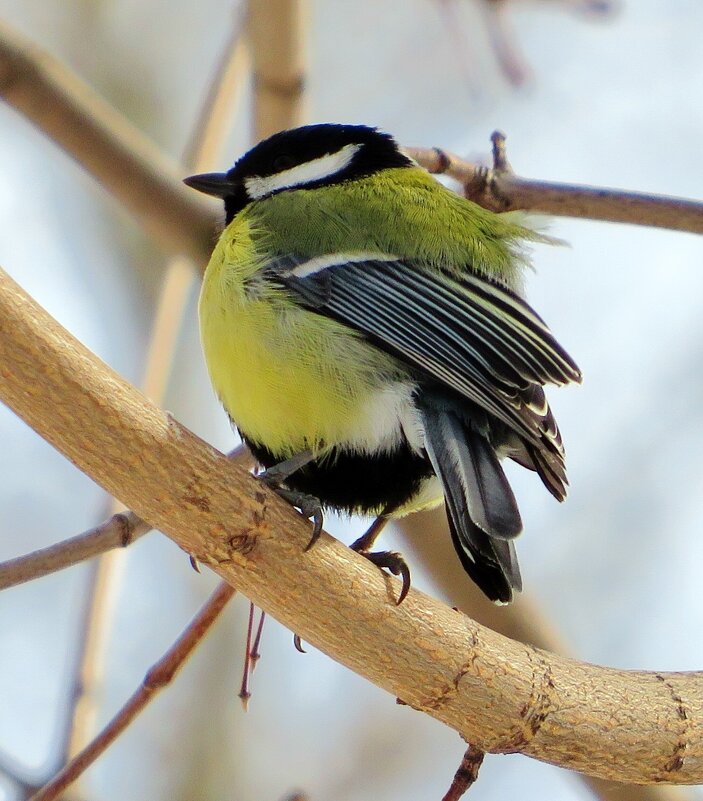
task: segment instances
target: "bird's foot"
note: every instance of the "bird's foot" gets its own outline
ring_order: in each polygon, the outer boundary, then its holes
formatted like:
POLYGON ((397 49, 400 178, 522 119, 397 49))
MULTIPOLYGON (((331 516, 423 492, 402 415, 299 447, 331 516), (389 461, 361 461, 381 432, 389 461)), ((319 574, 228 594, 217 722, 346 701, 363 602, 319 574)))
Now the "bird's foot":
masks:
POLYGON ((262 480, 282 498, 294 507, 298 508, 303 516, 307 518, 311 518, 313 522, 313 528, 310 539, 304 550, 309 551, 321 535, 324 520, 322 506, 319 499, 313 496, 285 488, 279 485, 276 480, 271 481, 265 473, 258 476, 262 480))
POLYGON ((402 585, 400 594, 395 605, 400 605, 408 594, 411 584, 410 570, 404 558, 400 553, 391 551, 367 552, 369 551, 358 550, 357 552, 381 569, 387 569, 391 574, 402 577, 402 585))
POLYGON ((307 450, 300 453, 263 471, 256 477, 259 479, 286 501, 300 510, 304 517, 313 519, 313 529, 311 538, 305 549, 306 552, 312 547, 319 537, 323 527, 323 515, 320 500, 314 496, 288 489, 283 486, 287 478, 299 469, 312 461, 314 457, 311 451, 307 450))

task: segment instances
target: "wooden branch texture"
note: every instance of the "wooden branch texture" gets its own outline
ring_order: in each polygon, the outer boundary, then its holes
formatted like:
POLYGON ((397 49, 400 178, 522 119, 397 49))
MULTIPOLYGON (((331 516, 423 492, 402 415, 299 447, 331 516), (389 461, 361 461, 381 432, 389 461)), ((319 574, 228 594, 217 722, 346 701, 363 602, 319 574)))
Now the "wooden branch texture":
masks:
MULTIPOLYGON (((407 516, 396 523, 396 529, 401 535, 401 547, 411 564, 422 564, 433 578, 433 583, 445 598, 482 625, 505 636, 548 651, 570 656, 567 644, 559 637, 545 613, 527 594, 522 594, 509 606, 498 606, 490 602, 474 583, 466 580, 466 575, 455 556, 444 509, 439 508, 407 516)), ((626 784, 582 773, 581 778, 591 790, 594 796, 602 801, 685 801, 690 798, 690 790, 662 784, 645 786, 626 784)))
POLYGON ((198 263, 206 263, 212 246, 213 232, 211 205, 183 185, 178 165, 164 157, 161 151, 116 110, 58 60, 31 44, 4 23, 0 22, 0 96, 72 156, 136 217, 141 225, 170 253, 187 255, 198 263))
POLYGON ((598 220, 664 228, 701 234, 703 230, 703 202, 682 198, 614 189, 527 179, 515 175, 504 161, 505 136, 496 131, 493 135, 495 166, 491 169, 472 163, 439 148, 407 147, 405 151, 432 174, 446 174, 461 183, 465 196, 477 203, 496 212, 523 210, 556 216, 598 220))
POLYGON ((282 130, 303 124, 306 115, 304 102, 305 76, 305 30, 307 18, 307 0, 248 0, 248 37, 251 48, 253 65, 253 90, 254 140, 258 141, 282 130))
POLYGON ((97 556, 115 548, 124 548, 131 544, 150 530, 148 525, 132 512, 114 514, 109 520, 81 534, 34 552, 20 556, 0 564, 0 591, 41 577, 97 556))
POLYGON ((0 399, 98 483, 304 639, 415 708, 444 722, 481 750, 505 753, 519 752, 593 775, 636 783, 703 783, 703 674, 620 671, 580 663, 509 640, 413 589, 401 607, 395 607, 396 579, 386 579, 369 562, 324 533, 314 548, 305 553, 311 527, 278 498, 147 400, 64 330, 5 274, 0 272, 0 399))

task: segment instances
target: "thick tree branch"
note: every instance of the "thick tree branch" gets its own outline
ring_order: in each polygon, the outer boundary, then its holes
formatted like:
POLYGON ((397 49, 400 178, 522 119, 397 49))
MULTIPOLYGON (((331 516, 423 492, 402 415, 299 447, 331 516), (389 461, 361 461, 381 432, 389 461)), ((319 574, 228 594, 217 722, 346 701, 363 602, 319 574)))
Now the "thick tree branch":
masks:
MULTIPOLYGON (((110 629, 117 596, 116 589, 122 576, 123 554, 112 550, 96 562, 87 591, 87 604, 74 691, 70 696, 70 722, 66 751, 67 761, 94 747, 91 741, 96 725, 96 699, 106 666, 104 658, 106 637, 110 629)), ((246 54, 241 35, 242 16, 241 11, 233 15, 231 32, 218 63, 183 156, 183 162, 196 171, 201 171, 213 163, 225 138, 231 122, 230 108, 240 97, 246 65, 246 54)), ((144 392, 157 403, 161 402, 165 393, 184 313, 196 275, 187 257, 176 255, 170 260, 162 285, 152 329, 142 385, 144 392)), ((113 499, 112 508, 116 511, 120 505, 113 499)))
POLYGON ((703 783, 703 673, 661 673, 612 670, 569 660, 507 639, 414 590, 399 608, 393 603, 397 590, 368 562, 325 534, 311 551, 305 553, 311 527, 275 495, 153 405, 82 346, 4 274, 0 274, 0 398, 93 479, 277 619, 328 654, 412 706, 446 723, 481 750, 506 753, 519 752, 594 775, 637 783, 703 783))
MULTIPOLYGON (((571 656, 567 645, 558 635, 543 610, 526 595, 519 596, 512 605, 498 606, 490 602, 474 583, 466 580, 466 575, 456 558, 448 529, 446 515, 443 508, 404 517, 396 525, 402 536, 402 548, 405 553, 428 569, 435 585, 451 603, 483 625, 509 638, 566 656, 571 656)), ((597 798, 607 801, 684 801, 691 798, 688 788, 656 785, 636 786, 583 774, 581 778, 597 798)))
MULTIPOLYGON (((101 555, 113 549, 126 547, 151 530, 151 526, 130 510, 114 515, 99 525, 80 534, 47 547, 0 563, 0 591, 57 572, 101 555)), ((244 446, 240 446, 229 454, 230 461, 248 470, 252 469, 253 461, 250 452, 244 446)))

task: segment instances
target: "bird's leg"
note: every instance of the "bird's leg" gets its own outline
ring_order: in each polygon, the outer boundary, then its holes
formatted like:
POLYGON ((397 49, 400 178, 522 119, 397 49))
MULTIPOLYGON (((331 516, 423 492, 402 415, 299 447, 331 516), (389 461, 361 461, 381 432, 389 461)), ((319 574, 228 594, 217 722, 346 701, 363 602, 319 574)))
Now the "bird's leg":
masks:
POLYGON ((257 476, 261 480, 287 502, 298 508, 305 517, 313 519, 313 529, 311 538, 305 549, 307 551, 313 546, 322 531, 323 519, 322 509, 319 499, 307 494, 288 489, 283 486, 285 482, 292 474, 312 461, 315 457, 312 451, 306 450, 265 470, 257 476))
POLYGON ((263 481, 269 486, 274 488, 283 484, 286 480, 292 474, 312 461, 315 457, 311 450, 304 450, 290 458, 276 464, 266 469, 258 475, 258 478, 263 481))
POLYGON ((351 545, 351 549, 363 556, 379 568, 388 570, 394 575, 402 577, 402 586, 400 594, 396 603, 400 605, 407 595, 411 585, 410 570, 404 558, 400 553, 391 551, 383 551, 371 552, 370 550, 388 521, 388 514, 382 514, 376 518, 364 534, 351 545))
POLYGON ((364 534, 351 544, 350 548, 359 553, 364 553, 369 552, 374 545, 376 540, 388 522, 389 518, 385 515, 381 514, 374 520, 364 534))

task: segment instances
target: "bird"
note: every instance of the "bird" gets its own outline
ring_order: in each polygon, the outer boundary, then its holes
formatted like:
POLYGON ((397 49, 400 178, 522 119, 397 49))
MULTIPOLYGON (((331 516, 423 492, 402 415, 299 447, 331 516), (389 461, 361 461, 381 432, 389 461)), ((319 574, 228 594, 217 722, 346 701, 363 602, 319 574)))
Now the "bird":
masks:
POLYGON ((560 502, 566 495, 565 453, 560 432, 543 390, 545 384, 563 385, 582 381, 579 368, 524 298, 523 277, 528 261, 525 244, 546 239, 516 213, 500 214, 484 208, 447 188, 402 150, 392 135, 366 125, 323 123, 281 131, 256 144, 226 172, 189 176, 186 185, 224 201, 225 225, 205 270, 199 303, 200 333, 206 364, 216 394, 271 485, 308 517, 322 509, 377 516, 377 523, 352 546, 380 566, 403 575, 403 598, 409 586, 409 570, 399 553, 370 550, 384 521, 444 503, 453 544, 465 571, 491 601, 508 604, 523 587, 514 541, 523 526, 516 499, 500 463, 507 458, 536 473, 548 491, 560 502))

